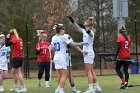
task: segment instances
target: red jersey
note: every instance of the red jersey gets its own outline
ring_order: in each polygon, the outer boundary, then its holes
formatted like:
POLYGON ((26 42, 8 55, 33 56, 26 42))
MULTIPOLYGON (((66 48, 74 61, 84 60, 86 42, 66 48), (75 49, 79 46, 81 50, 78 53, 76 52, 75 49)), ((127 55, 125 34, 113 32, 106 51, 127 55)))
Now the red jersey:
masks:
POLYGON ((23 46, 23 42, 21 38, 17 39, 18 38, 13 38, 10 40, 13 44, 12 45, 12 58, 18 57, 22 58, 23 56, 22 50, 23 46))
POLYGON ((37 49, 40 45, 40 49, 38 57, 38 62, 49 62, 50 60, 50 54, 49 49, 50 43, 48 41, 44 42, 41 41, 40 43, 36 45, 36 51, 37 49))
POLYGON ((121 43, 120 50, 118 54, 118 58, 121 59, 129 59, 130 57, 130 46, 131 40, 129 36, 127 36, 128 40, 125 39, 123 35, 121 35, 117 38, 117 42, 121 43))

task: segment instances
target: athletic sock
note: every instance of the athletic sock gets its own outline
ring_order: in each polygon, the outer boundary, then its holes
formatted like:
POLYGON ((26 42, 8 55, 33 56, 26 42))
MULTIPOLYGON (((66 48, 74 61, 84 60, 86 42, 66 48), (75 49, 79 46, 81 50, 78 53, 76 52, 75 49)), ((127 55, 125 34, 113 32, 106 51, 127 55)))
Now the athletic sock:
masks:
POLYGON ((18 87, 18 84, 16 83, 14 83, 14 87, 18 87))
POLYGON ((121 78, 120 78, 123 84, 124 83, 126 82, 124 77, 123 77, 121 78))
POLYGON ((24 83, 21 87, 22 88, 26 88, 24 83))
POLYGON ((89 88, 87 89, 93 89, 93 84, 89 84, 89 88))
POLYGON ((75 84, 70 84, 73 91, 76 91, 75 84))
POLYGON ((49 83, 49 81, 46 81, 46 85, 50 84, 49 83))
POLYGON ((98 85, 99 87, 98 82, 94 83, 93 84, 93 88, 96 88, 98 85))
POLYGON ((59 90, 60 88, 60 86, 58 86, 56 90, 59 90))
POLYGON ((60 93, 63 92, 64 92, 64 88, 60 88, 60 93))

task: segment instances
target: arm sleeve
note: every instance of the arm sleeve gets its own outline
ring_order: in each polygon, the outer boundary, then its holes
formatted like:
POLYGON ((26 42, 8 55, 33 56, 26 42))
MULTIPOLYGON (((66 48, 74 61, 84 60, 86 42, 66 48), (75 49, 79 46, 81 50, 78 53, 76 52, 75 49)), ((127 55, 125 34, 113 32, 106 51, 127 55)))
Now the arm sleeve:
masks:
POLYGON ((38 47, 39 42, 36 46, 36 54, 38 55, 40 51, 40 49, 38 49, 39 45, 38 47))
POLYGON ((79 25, 75 22, 74 21, 73 25, 75 29, 76 30, 81 33, 83 33, 83 29, 79 27, 79 25))
POLYGON ((6 43, 6 47, 12 45, 13 44, 12 40, 11 42, 9 38, 6 38, 6 42, 4 43, 6 43))
POLYGON ((73 47, 79 46, 82 46, 83 45, 82 42, 73 42, 73 41, 68 44, 73 47))
POLYGON ((116 52, 115 58, 116 57, 117 59, 118 54, 120 51, 121 44, 122 43, 118 42, 117 43, 116 49, 117 47, 116 52))

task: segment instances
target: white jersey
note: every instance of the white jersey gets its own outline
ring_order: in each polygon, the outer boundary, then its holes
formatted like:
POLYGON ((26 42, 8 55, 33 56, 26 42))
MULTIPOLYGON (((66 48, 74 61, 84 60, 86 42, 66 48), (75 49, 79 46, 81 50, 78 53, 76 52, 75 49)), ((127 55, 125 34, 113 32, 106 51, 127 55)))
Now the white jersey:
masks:
POLYGON ((83 42, 88 43, 88 46, 83 45, 85 46, 83 46, 83 51, 93 51, 93 45, 94 37, 94 33, 95 32, 91 31, 92 36, 91 36, 88 34, 87 34, 85 29, 82 29, 83 37, 83 42))
POLYGON ((83 41, 84 43, 88 43, 88 46, 83 45, 85 46, 83 46, 83 51, 87 51, 89 53, 86 55, 84 55, 84 63, 86 63, 93 64, 95 55, 93 49, 94 33, 92 30, 89 35, 88 33, 87 33, 85 29, 80 28, 77 24, 78 23, 75 23, 73 24, 76 29, 77 30, 83 34, 83 41))
POLYGON ((52 37, 52 42, 51 43, 55 50, 54 57, 54 62, 56 61, 59 62, 57 61, 64 63, 62 64, 66 64, 67 55, 66 50, 67 50, 67 46, 71 41, 72 43, 72 41, 71 37, 67 34, 63 34, 65 35, 56 35, 52 37))
POLYGON ((8 63, 7 57, 9 50, 10 52, 10 47, 6 47, 5 45, 1 47, 0 45, 0 69, 7 70, 8 68, 7 63, 8 65, 7 61, 8 63))

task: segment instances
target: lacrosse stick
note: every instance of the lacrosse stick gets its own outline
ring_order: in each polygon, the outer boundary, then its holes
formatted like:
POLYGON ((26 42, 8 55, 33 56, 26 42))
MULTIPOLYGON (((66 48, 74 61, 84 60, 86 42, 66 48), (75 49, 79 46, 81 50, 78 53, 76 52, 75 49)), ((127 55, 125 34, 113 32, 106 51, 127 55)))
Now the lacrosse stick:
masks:
POLYGON ((69 70, 68 68, 69 72, 69 77, 70 85, 72 80, 71 79, 71 57, 70 50, 70 46, 68 44, 67 49, 68 56, 69 66, 68 64, 69 70))
POLYGON ((126 86, 128 87, 133 87, 140 86, 140 84, 133 84, 131 85, 126 86))
POLYGON ((38 41, 38 45, 40 49, 39 41, 40 43, 41 39, 42 36, 45 32, 42 30, 37 30, 38 41))
POLYGON ((52 77, 52 62, 51 55, 52 57, 51 52, 51 46, 49 47, 50 59, 50 77, 49 82, 51 87, 52 77))

